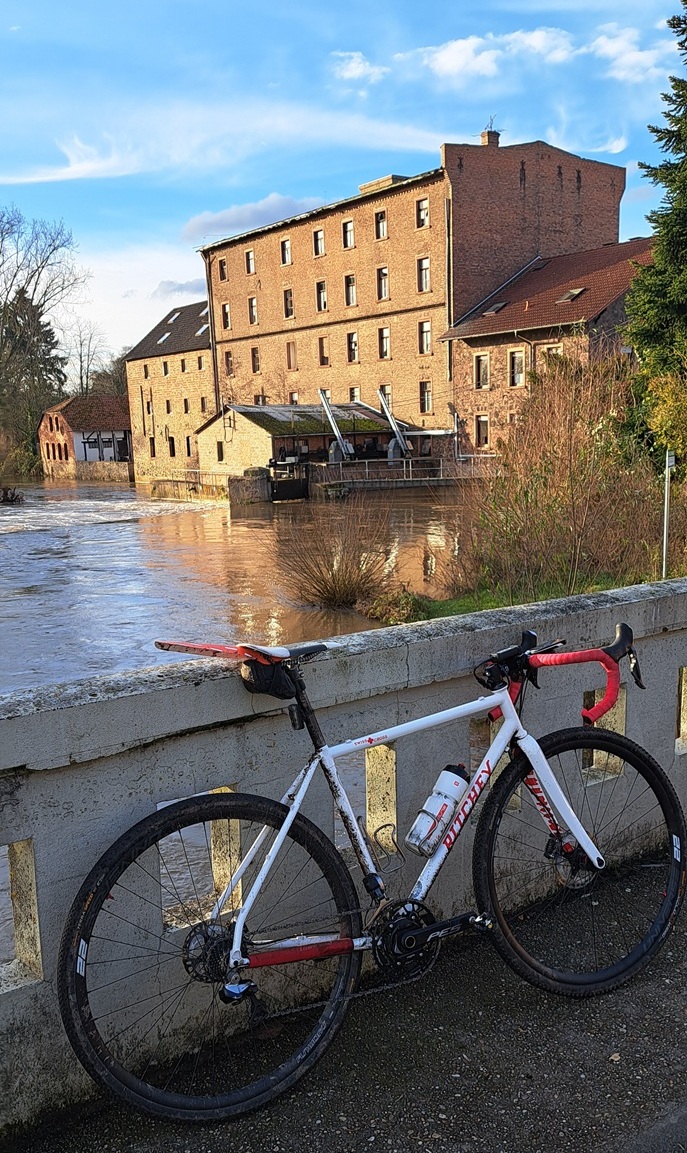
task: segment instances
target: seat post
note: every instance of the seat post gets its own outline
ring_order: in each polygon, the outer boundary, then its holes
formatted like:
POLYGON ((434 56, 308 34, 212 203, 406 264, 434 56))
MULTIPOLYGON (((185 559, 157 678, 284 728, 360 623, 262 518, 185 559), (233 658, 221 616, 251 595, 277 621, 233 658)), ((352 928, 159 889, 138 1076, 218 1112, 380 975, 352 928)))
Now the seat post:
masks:
POLYGON ((288 671, 290 677, 294 683, 296 700, 302 715, 305 726, 313 743, 315 750, 319 751, 327 743, 314 710, 308 698, 305 683, 299 669, 292 666, 288 671))

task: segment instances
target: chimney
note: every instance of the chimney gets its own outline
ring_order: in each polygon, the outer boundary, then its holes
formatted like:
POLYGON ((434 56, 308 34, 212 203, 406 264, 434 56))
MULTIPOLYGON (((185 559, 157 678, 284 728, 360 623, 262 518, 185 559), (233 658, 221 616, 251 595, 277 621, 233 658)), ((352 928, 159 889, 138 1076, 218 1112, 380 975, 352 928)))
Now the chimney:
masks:
POLYGON ((499 147, 499 142, 500 134, 498 131, 491 129, 486 129, 481 132, 481 145, 489 147, 499 147))

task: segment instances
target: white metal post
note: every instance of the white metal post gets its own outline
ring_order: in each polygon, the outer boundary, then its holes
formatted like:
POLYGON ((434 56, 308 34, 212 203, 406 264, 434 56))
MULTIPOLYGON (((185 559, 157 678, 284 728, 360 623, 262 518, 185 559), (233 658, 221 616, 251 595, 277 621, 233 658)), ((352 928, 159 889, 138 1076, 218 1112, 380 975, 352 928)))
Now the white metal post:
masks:
POLYGON ((670 494, 670 485, 671 471, 675 465, 675 455, 672 450, 666 449, 664 492, 663 544, 662 567, 662 579, 666 579, 667 571, 668 536, 669 516, 670 494))

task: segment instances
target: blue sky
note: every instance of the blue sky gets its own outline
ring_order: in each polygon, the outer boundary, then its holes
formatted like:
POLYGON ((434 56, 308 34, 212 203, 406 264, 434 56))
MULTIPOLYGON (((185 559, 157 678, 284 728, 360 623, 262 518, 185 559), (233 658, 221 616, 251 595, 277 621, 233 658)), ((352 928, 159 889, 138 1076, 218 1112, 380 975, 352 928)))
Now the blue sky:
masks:
POLYGON ((648 233, 644 214, 659 201, 655 188, 637 171, 637 161, 654 161, 658 154, 646 124, 662 122, 661 94, 681 65, 666 18, 682 9, 677 0, 489 0, 436 3, 405 0, 351 0, 341 5, 320 1, 122 0, 108 6, 89 0, 0 0, 0 204, 15 203, 27 216, 63 220, 77 240, 79 261, 93 272, 80 310, 98 323, 111 349, 136 343, 172 304, 186 303, 204 295, 202 262, 195 249, 205 242, 356 193, 358 184, 390 172, 411 175, 437 166, 442 141, 475 142, 492 116, 503 145, 541 138, 578 154, 627 166, 628 180, 621 216, 621 239, 648 233))

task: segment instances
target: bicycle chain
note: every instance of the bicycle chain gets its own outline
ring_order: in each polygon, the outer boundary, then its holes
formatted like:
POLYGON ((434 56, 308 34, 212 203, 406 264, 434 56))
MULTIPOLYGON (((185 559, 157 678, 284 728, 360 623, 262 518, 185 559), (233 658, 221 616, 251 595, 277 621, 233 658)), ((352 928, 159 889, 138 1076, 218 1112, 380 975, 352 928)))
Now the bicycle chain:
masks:
MULTIPOLYGON (((349 1001, 363 998, 412 984, 422 979, 433 970, 439 953, 439 948, 436 953, 422 973, 383 983, 367 989, 359 989, 343 995, 341 1000, 349 1001)), ((258 1027, 262 1024, 284 1017, 324 1007, 328 1004, 328 999, 320 1001, 310 1002, 304 1005, 269 1013, 255 1022, 258 1027)), ((367 928, 374 923, 376 916, 383 911, 386 906, 382 905, 375 913, 367 928)), ((296 927, 297 923, 287 924, 281 927, 285 929, 296 927)), ((354 913, 359 910, 350 910, 354 913)))

